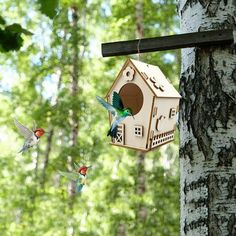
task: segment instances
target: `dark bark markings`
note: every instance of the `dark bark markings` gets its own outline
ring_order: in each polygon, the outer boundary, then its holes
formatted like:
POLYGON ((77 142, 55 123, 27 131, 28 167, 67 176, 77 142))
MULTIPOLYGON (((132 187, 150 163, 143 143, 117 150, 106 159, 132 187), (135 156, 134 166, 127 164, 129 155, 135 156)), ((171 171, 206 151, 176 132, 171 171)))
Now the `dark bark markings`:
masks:
MULTIPOLYGON (((232 76, 231 76, 234 82, 236 83, 236 68, 235 68, 232 73, 232 76)), ((235 95, 235 97, 236 97, 236 96, 235 95)))
POLYGON ((219 7, 220 1, 222 0, 212 0, 212 2, 211 0, 209 4, 208 4, 206 13, 207 13, 209 17, 211 17, 215 16, 217 11, 219 7))
MULTIPOLYGON (((194 5, 198 3, 200 3, 203 8, 206 8, 206 13, 209 17, 213 17, 216 16, 217 11, 220 5, 221 0, 212 0, 208 1, 202 0, 187 0, 181 11, 181 15, 185 12, 188 7, 192 7, 194 5)), ((227 2, 229 1, 225 0, 223 1, 225 6, 229 3, 227 2)))
POLYGON ((228 236, 236 236, 236 219, 235 214, 232 214, 229 219, 229 221, 227 227, 229 233, 228 236))
POLYGON ((210 209, 214 209, 215 203, 218 199, 221 193, 220 185, 219 182, 219 178, 214 174, 209 174, 208 177, 207 181, 208 191, 208 200, 207 198, 208 206, 208 235, 210 236, 221 235, 222 233, 220 227, 220 221, 219 217, 210 209))
POLYGON ((221 148, 221 150, 218 155, 219 162, 218 162, 217 166, 222 166, 231 167, 232 165, 233 158, 236 158, 236 144, 232 137, 230 140, 230 146, 228 149, 227 147, 221 148))
POLYGON ((236 179, 235 175, 232 175, 229 179, 227 187, 228 191, 227 199, 232 199, 232 198, 236 199, 236 179))
MULTIPOLYGON (((191 73, 190 69, 182 74, 180 85, 182 92, 181 91, 182 98, 180 104, 181 108, 184 112, 182 119, 187 121, 187 126, 190 131, 192 127, 193 134, 197 141, 199 150, 203 152, 206 160, 212 159, 213 151, 211 148, 210 149, 212 141, 207 132, 209 126, 213 132, 217 130, 216 123, 217 120, 222 123, 223 128, 227 129, 227 123, 229 119, 230 114, 234 114, 236 108, 233 100, 229 98, 228 94, 224 93, 220 79, 219 75, 217 73, 214 68, 214 60, 211 52, 203 49, 197 49, 196 54, 196 72, 194 75, 194 79, 191 79, 190 75, 191 73), (202 68, 202 57, 206 52, 209 53, 209 70, 208 74, 204 77, 204 73, 207 68, 202 68), (193 94, 197 94, 199 95, 193 98, 193 94), (203 106, 199 106, 200 103, 203 106)), ((188 143, 186 143, 184 147, 181 147, 182 153, 188 153, 190 160, 192 159, 191 154, 186 151, 187 146, 188 148, 188 143)))
POLYGON ((180 158, 184 157, 186 159, 188 157, 190 161, 190 164, 192 164, 193 158, 193 154, 191 141, 189 141, 183 146, 185 147, 180 147, 180 158))
POLYGON ((202 217, 201 216, 198 220, 194 221, 190 222, 192 223, 187 224, 187 222, 185 219, 184 232, 186 235, 188 231, 195 229, 199 227, 201 227, 207 225, 207 219, 202 217))

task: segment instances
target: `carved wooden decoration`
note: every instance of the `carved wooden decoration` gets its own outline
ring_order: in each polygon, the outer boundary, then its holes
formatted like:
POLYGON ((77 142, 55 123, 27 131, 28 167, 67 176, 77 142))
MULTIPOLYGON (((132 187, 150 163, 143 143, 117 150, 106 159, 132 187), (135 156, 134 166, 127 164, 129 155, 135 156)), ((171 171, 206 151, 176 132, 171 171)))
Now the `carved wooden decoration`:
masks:
POLYGON ((117 144, 125 145, 125 134, 124 130, 126 129, 124 129, 125 125, 124 124, 120 124, 118 127, 118 131, 117 136, 114 140, 113 138, 113 142, 117 144))
POLYGON ((166 78, 159 67, 134 60, 128 58, 112 86, 107 94, 107 99, 109 103, 111 103, 113 91, 116 91, 120 95, 125 107, 131 107, 134 117, 127 117, 118 128, 118 138, 113 139, 111 144, 123 147, 131 148, 144 151, 148 151, 165 143, 172 141, 174 138, 174 132, 173 127, 175 127, 176 121, 176 108, 178 107, 180 96, 179 94, 166 78), (171 118, 170 116, 170 112, 172 109, 171 118))
POLYGON ((133 68, 131 67, 126 67, 124 71, 123 72, 123 76, 125 80, 129 81, 133 80, 134 76, 134 72, 135 72, 133 68))
POLYGON ((169 118, 174 118, 176 114, 176 108, 172 108, 170 109, 169 118))

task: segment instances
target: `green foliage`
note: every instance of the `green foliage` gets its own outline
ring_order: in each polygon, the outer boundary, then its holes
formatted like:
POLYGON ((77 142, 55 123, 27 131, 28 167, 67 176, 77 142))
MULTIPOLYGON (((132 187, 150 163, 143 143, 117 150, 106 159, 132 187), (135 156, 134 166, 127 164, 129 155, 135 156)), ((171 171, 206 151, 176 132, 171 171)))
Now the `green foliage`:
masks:
POLYGON ((0 25, 5 25, 6 23, 5 19, 1 16, 0 17, 0 25))
POLYGON ((31 35, 33 34, 29 31, 23 28, 22 27, 21 25, 16 23, 7 26, 5 25, 5 21, 1 16, 0 19, 0 24, 3 26, 0 26, 0 51, 3 52, 7 52, 13 50, 19 50, 21 47, 23 43, 22 33, 23 34, 27 35, 31 35))
POLYGON ((38 5, 39 3, 41 12, 50 18, 53 19, 56 15, 58 11, 59 5, 59 0, 38 0, 38 5))

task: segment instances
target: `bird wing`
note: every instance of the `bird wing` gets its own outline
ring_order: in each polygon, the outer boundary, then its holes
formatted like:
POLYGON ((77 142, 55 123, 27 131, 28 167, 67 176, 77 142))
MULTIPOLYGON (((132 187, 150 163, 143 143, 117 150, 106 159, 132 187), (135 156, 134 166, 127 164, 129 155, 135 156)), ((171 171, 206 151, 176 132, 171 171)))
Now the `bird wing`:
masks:
POLYGON ((76 170, 80 168, 80 166, 78 164, 74 163, 74 167, 76 170))
POLYGON ((14 119, 14 122, 18 130, 21 134, 22 135, 23 135, 25 139, 28 139, 34 135, 33 131, 29 129, 19 122, 18 120, 14 119))
POLYGON ((117 113, 115 108, 110 104, 105 101, 105 100, 98 96, 96 96, 97 99, 100 103, 102 105, 109 111, 111 112, 114 117, 116 114, 117 113))
POLYGON ((80 175, 74 172, 66 172, 58 171, 60 175, 64 176, 73 181, 77 181, 80 177, 81 179, 80 175))
POLYGON ((125 118, 126 117, 124 117, 120 116, 122 117, 117 117, 117 118, 113 120, 111 127, 111 131, 113 131, 113 129, 119 125, 125 118))
POLYGON ((36 130, 37 126, 37 125, 35 121, 34 119, 33 124, 33 131, 36 130))
POLYGON ((114 91, 113 94, 112 102, 112 106, 116 108, 117 109, 121 110, 124 109, 124 106, 120 96, 117 92, 114 91))

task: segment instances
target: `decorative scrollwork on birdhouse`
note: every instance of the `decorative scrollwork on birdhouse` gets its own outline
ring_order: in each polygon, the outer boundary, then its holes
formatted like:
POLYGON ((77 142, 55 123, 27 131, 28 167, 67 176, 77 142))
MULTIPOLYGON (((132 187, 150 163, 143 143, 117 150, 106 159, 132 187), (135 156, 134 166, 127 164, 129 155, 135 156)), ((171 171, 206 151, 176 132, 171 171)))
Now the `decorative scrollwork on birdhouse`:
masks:
POLYGON ((153 118, 157 115, 157 107, 155 107, 157 106, 153 107, 153 114, 152 112, 153 118))
POLYGON ((163 93, 164 89, 164 86, 162 84, 156 83, 154 85, 155 88, 160 89, 163 93))
POLYGON ((124 136, 125 138, 124 129, 124 124, 120 124, 119 126, 118 124, 118 131, 117 136, 114 140, 116 144, 117 143, 124 145, 125 143, 124 136))
POLYGON ((163 129, 163 123, 165 122, 163 122, 165 118, 166 117, 161 115, 157 120, 156 127, 157 130, 160 131, 163 129))
POLYGON ((147 80, 148 78, 147 74, 144 72, 140 72, 143 77, 143 78, 147 80))
POLYGON ((132 67, 128 66, 128 68, 127 66, 123 72, 123 76, 125 80, 129 81, 133 80, 135 71, 134 70, 132 67))
POLYGON ((157 89, 159 89, 163 92, 164 91, 164 87, 160 82, 159 83, 155 77, 150 77, 150 81, 152 82, 154 87, 157 89))
POLYGON ((172 108, 170 109, 169 118, 174 118, 176 114, 176 109, 174 108, 172 108))

